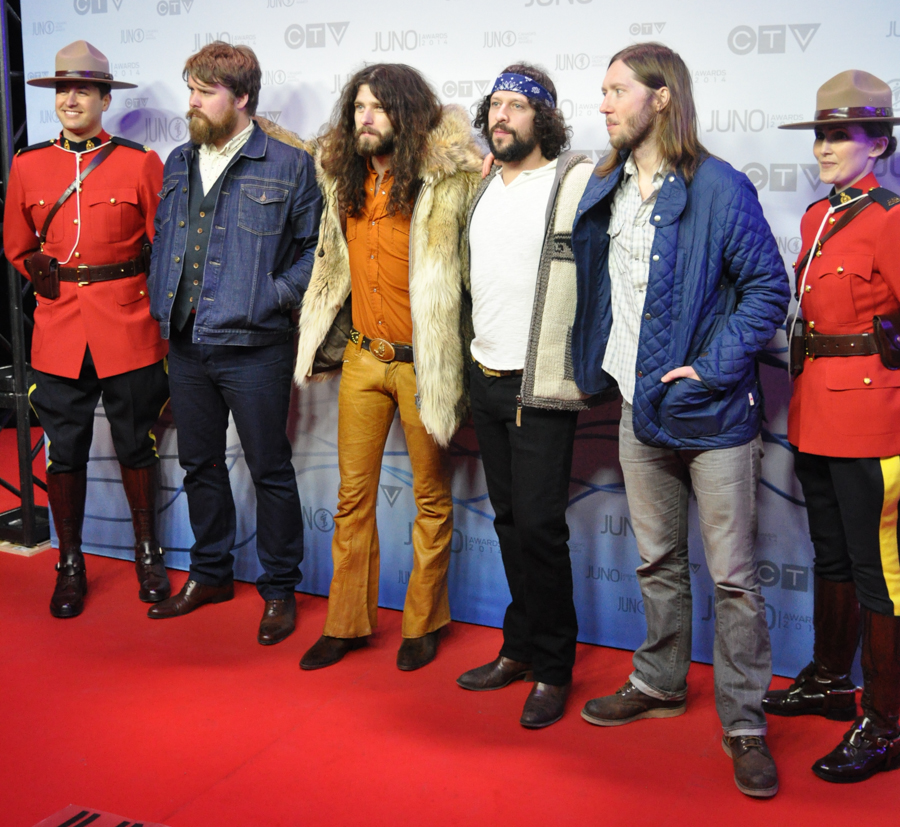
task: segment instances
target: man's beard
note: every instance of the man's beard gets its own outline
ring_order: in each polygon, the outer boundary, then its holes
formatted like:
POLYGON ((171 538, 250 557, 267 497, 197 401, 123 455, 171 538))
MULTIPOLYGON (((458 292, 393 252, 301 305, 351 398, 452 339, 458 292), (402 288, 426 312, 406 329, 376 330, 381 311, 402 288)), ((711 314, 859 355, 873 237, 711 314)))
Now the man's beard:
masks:
POLYGON ((187 115, 191 140, 195 144, 215 144, 231 137, 237 124, 238 116, 236 107, 232 107, 223 114, 220 120, 213 121, 205 114, 196 110, 190 110, 187 115))
POLYGON ((393 130, 385 134, 368 128, 361 128, 356 130, 356 149, 358 154, 363 157, 378 157, 390 155, 394 152, 394 134, 393 130), (364 135, 369 135, 378 139, 377 141, 368 140, 363 138, 364 135))
POLYGON ((523 140, 516 131, 507 125, 502 125, 503 130, 509 134, 509 143, 503 148, 498 148, 493 139, 493 131, 501 127, 498 123, 491 130, 488 141, 495 160, 502 162, 517 162, 528 156, 537 145, 538 141, 533 131, 529 138, 523 140))
POLYGON ((619 135, 615 137, 610 136, 610 142, 615 150, 626 150, 631 151, 640 146, 649 138, 655 127, 658 113, 655 113, 649 101, 647 106, 639 113, 628 118, 620 130, 619 135))

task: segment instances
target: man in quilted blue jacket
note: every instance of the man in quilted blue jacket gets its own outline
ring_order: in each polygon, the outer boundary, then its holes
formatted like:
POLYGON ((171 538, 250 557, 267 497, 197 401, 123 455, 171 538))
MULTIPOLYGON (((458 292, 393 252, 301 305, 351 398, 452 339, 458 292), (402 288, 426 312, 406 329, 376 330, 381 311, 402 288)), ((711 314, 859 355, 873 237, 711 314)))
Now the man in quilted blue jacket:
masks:
POLYGON ((754 557, 757 525, 756 495, 762 451, 760 435, 761 399, 756 358, 785 317, 790 287, 778 249, 749 179, 709 153, 699 144, 689 71, 679 56, 658 42, 627 47, 612 58, 603 85, 603 107, 613 152, 597 169, 580 202, 572 235, 578 274, 578 302, 572 341, 575 379, 583 392, 595 395, 617 382, 623 398, 618 448, 641 564, 637 569, 647 624, 647 638, 634 655, 634 673, 616 694, 589 701, 581 715, 594 725, 617 726, 644 718, 672 717, 685 713, 692 614, 687 534, 688 491, 696 495, 707 564, 715 584, 714 672, 717 710, 724 729, 723 749, 733 759, 736 785, 746 795, 771 798, 778 790, 777 769, 765 742, 766 722, 761 703, 771 678, 771 649, 754 557))

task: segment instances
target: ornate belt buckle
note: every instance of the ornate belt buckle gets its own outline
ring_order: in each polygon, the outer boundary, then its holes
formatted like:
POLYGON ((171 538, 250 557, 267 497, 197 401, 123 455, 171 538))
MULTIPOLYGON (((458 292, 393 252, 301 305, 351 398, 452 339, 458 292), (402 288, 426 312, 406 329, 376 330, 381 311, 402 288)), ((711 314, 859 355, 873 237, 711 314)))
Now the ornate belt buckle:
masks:
POLYGON ((79 286, 86 286, 91 283, 90 278, 89 269, 89 265, 79 264, 76 269, 79 273, 77 284, 79 286), (84 276, 81 275, 81 271, 84 271, 84 276))
POLYGON ((374 357, 383 362, 390 362, 394 360, 395 356, 395 350, 393 345, 389 341, 378 338, 376 339, 371 339, 369 343, 369 349, 374 357))

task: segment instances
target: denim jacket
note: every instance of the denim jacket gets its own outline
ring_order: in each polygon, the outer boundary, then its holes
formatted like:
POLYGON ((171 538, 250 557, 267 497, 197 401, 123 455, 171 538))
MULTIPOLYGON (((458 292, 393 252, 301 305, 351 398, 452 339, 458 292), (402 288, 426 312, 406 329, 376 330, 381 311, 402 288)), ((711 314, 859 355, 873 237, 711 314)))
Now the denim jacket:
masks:
MULTIPOLYGON (((310 277, 318 236, 321 202, 312 158, 304 151, 271 138, 256 124, 249 139, 227 166, 216 203, 192 341, 231 345, 265 345, 285 341, 291 334, 291 311, 299 307, 310 277)), ((160 201, 155 217, 155 240, 148 283, 151 315, 159 321, 162 337, 170 336, 170 320, 188 239, 188 212, 191 163, 198 162, 196 145, 188 143, 174 149, 165 163, 160 201)))

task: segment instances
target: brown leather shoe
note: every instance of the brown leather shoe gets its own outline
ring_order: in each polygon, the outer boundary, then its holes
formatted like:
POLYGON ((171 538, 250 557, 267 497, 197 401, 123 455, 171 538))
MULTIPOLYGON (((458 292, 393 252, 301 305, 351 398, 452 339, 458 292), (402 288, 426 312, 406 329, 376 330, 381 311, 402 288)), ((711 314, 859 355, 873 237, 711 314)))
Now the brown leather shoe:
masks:
POLYGON ((526 700, 520 722, 523 727, 533 729, 544 728, 560 720, 563 715, 566 703, 571 687, 571 682, 560 686, 539 682, 535 682, 526 700))
POLYGON ((204 605, 229 601, 234 598, 234 587, 233 582, 218 586, 210 586, 188 579, 178 594, 152 606, 148 611, 147 616, 152 619, 165 619, 185 615, 204 605))
POLYGON ((302 657, 300 663, 300 668, 309 671, 326 667, 338 663, 348 652, 367 646, 367 637, 349 638, 340 638, 322 635, 302 657))
POLYGON ((778 792, 778 778, 775 762, 766 744, 765 737, 761 735, 739 736, 727 736, 723 736, 722 745, 725 752, 733 761, 735 783, 739 790, 748 796, 762 798, 770 798, 778 792))
POLYGON ((645 718, 664 718, 682 715, 686 709, 686 699, 660 700, 647 695, 632 684, 629 679, 615 694, 594 699, 588 702, 582 710, 582 717, 590 723, 600 726, 617 726, 626 724, 645 718))
POLYGON ((505 657, 501 656, 491 662, 463 673, 456 681, 459 686, 465 689, 473 691, 488 691, 502 688, 517 680, 531 681, 533 677, 531 664, 512 660, 505 657))
POLYGON ((290 598, 282 600, 276 599, 266 601, 265 606, 258 633, 258 642, 262 645, 274 645, 284 640, 295 630, 296 616, 296 599, 292 594, 290 598))
POLYGON ((399 649, 397 657, 397 668, 403 671, 414 671, 430 663, 436 656, 440 628, 417 638, 404 638, 399 649))

